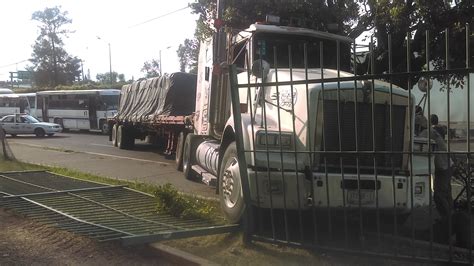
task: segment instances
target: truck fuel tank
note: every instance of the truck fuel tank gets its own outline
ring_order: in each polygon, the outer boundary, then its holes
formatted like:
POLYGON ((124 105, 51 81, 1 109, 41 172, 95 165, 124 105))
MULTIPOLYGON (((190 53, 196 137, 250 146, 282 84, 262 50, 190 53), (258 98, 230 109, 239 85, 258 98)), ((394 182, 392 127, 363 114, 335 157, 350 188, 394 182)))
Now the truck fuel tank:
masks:
POLYGON ((196 153, 196 163, 210 173, 216 176, 218 175, 219 151, 220 143, 216 140, 206 140, 200 144, 197 148, 196 153))

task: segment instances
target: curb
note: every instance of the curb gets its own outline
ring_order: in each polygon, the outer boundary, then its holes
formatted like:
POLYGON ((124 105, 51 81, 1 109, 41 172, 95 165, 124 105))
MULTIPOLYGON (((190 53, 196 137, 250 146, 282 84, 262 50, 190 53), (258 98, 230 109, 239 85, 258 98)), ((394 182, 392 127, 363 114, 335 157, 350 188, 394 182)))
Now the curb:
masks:
POLYGON ((168 260, 173 263, 180 265, 209 265, 216 266, 220 264, 218 264, 197 256, 181 250, 163 244, 157 243, 153 243, 148 245, 153 248, 155 253, 168 260))

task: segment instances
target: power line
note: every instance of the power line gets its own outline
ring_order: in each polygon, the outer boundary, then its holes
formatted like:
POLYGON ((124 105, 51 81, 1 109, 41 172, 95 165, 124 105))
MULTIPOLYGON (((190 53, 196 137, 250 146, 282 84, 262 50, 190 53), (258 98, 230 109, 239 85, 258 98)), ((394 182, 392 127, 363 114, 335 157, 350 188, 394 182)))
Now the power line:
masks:
POLYGON ((6 65, 0 66, 0 68, 4 68, 16 65, 17 64, 22 63, 30 60, 26 59, 15 63, 13 63, 6 65))
POLYGON ((150 22, 164 17, 178 12, 186 9, 190 7, 188 6, 181 8, 170 12, 156 17, 139 23, 131 26, 128 28, 133 28, 150 22))

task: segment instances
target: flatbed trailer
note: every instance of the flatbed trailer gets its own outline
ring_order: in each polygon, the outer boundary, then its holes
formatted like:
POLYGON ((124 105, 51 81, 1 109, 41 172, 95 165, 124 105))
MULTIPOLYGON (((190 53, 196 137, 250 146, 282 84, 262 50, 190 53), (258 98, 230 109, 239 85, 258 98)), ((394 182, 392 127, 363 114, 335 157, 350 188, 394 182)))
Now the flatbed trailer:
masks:
MULTIPOLYGON (((123 149, 132 149, 135 143, 135 139, 140 139, 152 144, 156 145, 163 149, 164 154, 173 157, 175 156, 178 144, 178 139, 180 135, 186 136, 188 132, 192 132, 191 125, 192 117, 194 109, 196 90, 196 75, 178 72, 169 75, 135 82, 124 86, 121 91, 121 96, 118 114, 108 121, 109 128, 112 128, 109 137, 113 145, 123 149)), ((180 161, 181 156, 176 156, 180 161)))

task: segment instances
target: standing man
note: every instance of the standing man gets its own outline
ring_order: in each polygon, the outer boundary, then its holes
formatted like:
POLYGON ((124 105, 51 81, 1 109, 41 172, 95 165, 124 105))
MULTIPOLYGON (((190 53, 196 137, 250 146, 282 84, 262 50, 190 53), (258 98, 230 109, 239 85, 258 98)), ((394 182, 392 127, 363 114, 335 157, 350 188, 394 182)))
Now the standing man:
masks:
MULTIPOLYGON (((434 155, 435 172, 434 185, 434 201, 437 209, 442 219, 447 219, 452 212, 453 201, 451 187, 451 181, 452 171, 451 166, 452 162, 448 154, 444 153, 438 153, 434 155)), ((437 152, 446 152, 447 150, 446 142, 444 140, 443 136, 439 134, 434 125, 433 124, 429 130, 431 140, 434 140, 437 146, 437 152)), ((419 135, 421 137, 428 137, 428 129, 424 129, 419 135)))

